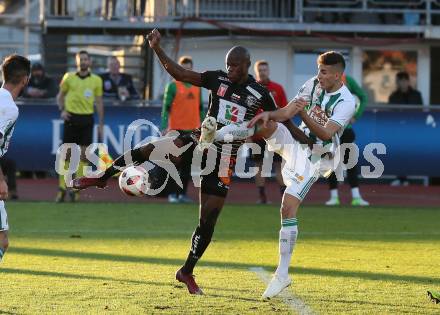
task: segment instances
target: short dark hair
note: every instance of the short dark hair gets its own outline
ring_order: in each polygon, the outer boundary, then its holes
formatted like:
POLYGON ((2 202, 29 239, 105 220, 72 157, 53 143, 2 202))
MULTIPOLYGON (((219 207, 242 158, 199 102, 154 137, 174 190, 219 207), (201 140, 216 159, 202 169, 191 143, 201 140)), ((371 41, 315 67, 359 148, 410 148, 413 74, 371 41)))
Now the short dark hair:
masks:
POLYGON ((77 56, 81 56, 79 55, 84 54, 87 55, 90 59, 90 57, 89 53, 85 50, 81 50, 77 52, 76 55, 77 56))
POLYGON ((2 70, 3 80, 5 83, 9 83, 15 85, 19 83, 25 77, 29 77, 30 73, 31 65, 30 61, 26 58, 20 55, 13 54, 6 57, 3 62, 1 66, 2 70))
POLYGON ((405 71, 401 71, 396 74, 396 79, 399 80, 408 80, 409 82, 410 77, 409 79, 409 74, 405 71))
POLYGON ((341 53, 334 51, 328 51, 318 56, 317 63, 319 65, 339 65, 344 72, 345 68, 345 61, 343 56, 341 53))
POLYGON ((32 63, 31 70, 31 71, 35 71, 39 70, 44 71, 44 67, 41 63, 37 62, 33 64, 32 63))
POLYGON ((193 61, 191 56, 183 56, 179 58, 178 63, 181 64, 186 64, 191 63, 189 64, 193 65, 193 61))

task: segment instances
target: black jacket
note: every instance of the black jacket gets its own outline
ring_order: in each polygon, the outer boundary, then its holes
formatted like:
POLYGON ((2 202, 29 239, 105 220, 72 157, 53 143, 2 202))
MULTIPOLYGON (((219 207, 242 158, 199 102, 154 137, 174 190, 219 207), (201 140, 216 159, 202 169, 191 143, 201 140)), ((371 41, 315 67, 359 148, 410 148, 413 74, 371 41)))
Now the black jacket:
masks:
POLYGON ((406 93, 402 92, 399 90, 394 91, 390 96, 389 99, 389 104, 405 104, 422 105, 423 103, 422 98, 420 92, 410 87, 406 93))
POLYGON ((109 71, 100 75, 103 81, 103 97, 118 98, 118 87, 126 87, 130 95, 130 100, 139 99, 139 95, 134 87, 131 75, 123 73, 120 73, 120 78, 119 82, 115 82, 111 79, 109 71))
POLYGON ((54 79, 51 78, 44 75, 42 79, 41 80, 37 80, 36 78, 31 76, 31 77, 27 86, 23 91, 22 96, 26 98, 34 98, 28 94, 29 89, 32 88, 38 89, 43 91, 44 93, 42 97, 41 98, 55 98, 58 92, 58 87, 54 79))

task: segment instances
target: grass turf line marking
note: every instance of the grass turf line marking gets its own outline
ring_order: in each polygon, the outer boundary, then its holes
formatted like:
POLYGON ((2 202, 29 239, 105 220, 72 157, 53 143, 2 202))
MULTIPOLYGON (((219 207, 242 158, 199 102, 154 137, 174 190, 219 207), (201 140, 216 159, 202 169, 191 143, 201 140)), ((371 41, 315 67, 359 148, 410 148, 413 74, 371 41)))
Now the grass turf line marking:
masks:
MULTIPOLYGON (((286 304, 293 310, 297 312, 301 315, 312 315, 316 313, 306 304, 299 298, 293 295, 287 288, 278 295, 283 301, 286 304)), ((271 275, 264 268, 260 267, 253 267, 248 269, 254 273, 267 285, 271 279, 271 275)))

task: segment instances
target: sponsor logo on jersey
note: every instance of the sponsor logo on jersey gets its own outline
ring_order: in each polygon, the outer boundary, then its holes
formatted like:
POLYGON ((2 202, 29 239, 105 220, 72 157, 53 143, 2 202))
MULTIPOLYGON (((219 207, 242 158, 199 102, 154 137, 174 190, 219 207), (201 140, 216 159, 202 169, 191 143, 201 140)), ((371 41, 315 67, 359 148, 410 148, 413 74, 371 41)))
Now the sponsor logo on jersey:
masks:
POLYGON ((234 101, 238 101, 237 102, 240 100, 240 96, 234 93, 231 95, 231 99, 234 101))
POLYGON ((224 125, 228 125, 231 123, 241 123, 244 119, 247 110, 246 107, 237 104, 223 99, 220 99, 219 105, 219 109, 217 117, 217 122, 224 125))
POLYGON ((328 120, 328 118, 326 114, 320 107, 316 105, 316 106, 313 107, 309 114, 310 117, 317 123, 322 126, 325 126, 328 120))
POLYGON ((257 91, 250 86, 247 86, 246 89, 258 99, 261 99, 262 97, 262 95, 257 91))
POLYGON ((230 80, 226 77, 220 76, 217 78, 221 81, 230 82, 230 80))
POLYGON ((246 102, 246 103, 248 107, 252 107, 255 106, 258 100, 253 96, 249 95, 248 97, 247 95, 246 102))
POLYGON ((224 97, 226 92, 228 88, 228 86, 224 84, 220 84, 219 89, 218 87, 217 95, 221 97, 224 97))

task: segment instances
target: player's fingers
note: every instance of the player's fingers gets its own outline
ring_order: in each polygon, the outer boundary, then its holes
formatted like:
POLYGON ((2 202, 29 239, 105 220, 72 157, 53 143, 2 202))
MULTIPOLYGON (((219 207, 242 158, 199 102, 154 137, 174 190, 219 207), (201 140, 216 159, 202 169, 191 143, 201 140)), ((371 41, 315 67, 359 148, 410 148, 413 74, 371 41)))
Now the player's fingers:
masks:
POLYGON ((252 118, 254 119, 251 119, 247 126, 249 128, 251 128, 255 125, 256 121, 256 117, 252 118))

